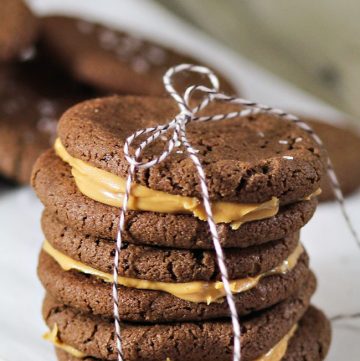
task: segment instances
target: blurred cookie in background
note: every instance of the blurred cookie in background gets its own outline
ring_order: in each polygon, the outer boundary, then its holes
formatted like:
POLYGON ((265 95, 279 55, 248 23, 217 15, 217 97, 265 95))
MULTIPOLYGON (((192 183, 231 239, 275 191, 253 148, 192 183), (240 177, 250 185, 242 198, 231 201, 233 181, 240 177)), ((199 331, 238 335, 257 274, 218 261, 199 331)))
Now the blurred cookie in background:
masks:
POLYGON ((34 51, 32 46, 38 35, 39 25, 39 21, 23 1, 19 0, 0 0, 0 61, 7 61, 21 57, 27 58, 34 51))
MULTIPOLYGON (((0 1, 0 5, 5 4, 0 10, 0 19, 7 14, 9 24, 11 18, 14 25, 7 30, 5 26, 0 25, 0 57, 13 60, 9 62, 0 62, 0 176, 25 184, 29 181, 32 166, 38 155, 52 144, 59 116, 69 107, 83 100, 94 97, 99 94, 117 92, 125 94, 165 95, 162 77, 168 68, 180 63, 197 61, 150 42, 142 40, 131 35, 80 19, 55 16, 40 19, 39 38, 35 46, 30 43, 35 40, 38 27, 38 22, 25 5, 18 1, 0 1), (13 38, 10 29, 15 33, 13 38), (29 14, 29 20, 24 16, 29 14), (21 55, 14 59, 17 53, 21 55), (26 35, 22 36, 24 30, 26 35)), ((178 85, 183 88, 192 84, 205 84, 200 75, 179 79, 178 85)), ((222 81, 222 90, 234 95, 235 89, 226 81, 222 81)))
MULTIPOLYGON (((320 137, 324 143, 327 150, 332 161, 344 195, 348 195, 357 190, 360 186, 360 136, 359 129, 326 123, 320 121, 313 118, 305 119, 320 137)), ((322 190, 322 194, 319 196, 320 201, 327 201, 334 200, 334 195, 328 179, 329 178, 325 177, 321 186, 322 190)))
POLYGON ((37 49, 32 60, 0 64, 0 175, 4 177, 26 185, 29 181, 32 166, 39 154, 52 145, 56 131, 57 121, 60 115, 70 106, 82 100, 94 96, 94 91, 74 81, 63 73, 59 68, 43 55, 41 50, 37 49))
MULTIPOLYGON (((201 64, 203 62, 169 49, 152 42, 144 40, 134 35, 113 29, 106 26, 79 19, 60 16, 52 16, 42 19, 42 40, 47 48, 52 52, 53 57, 62 62, 64 66, 76 78, 91 85, 101 88, 107 92, 113 92, 122 94, 143 95, 166 95, 162 79, 165 72, 172 66, 183 63, 201 64)), ((194 73, 186 78, 179 79, 178 88, 183 90, 190 85, 197 84, 209 85, 206 79, 194 73)), ((223 77, 220 77, 221 90, 229 94, 236 94, 237 92, 230 82, 223 77)))

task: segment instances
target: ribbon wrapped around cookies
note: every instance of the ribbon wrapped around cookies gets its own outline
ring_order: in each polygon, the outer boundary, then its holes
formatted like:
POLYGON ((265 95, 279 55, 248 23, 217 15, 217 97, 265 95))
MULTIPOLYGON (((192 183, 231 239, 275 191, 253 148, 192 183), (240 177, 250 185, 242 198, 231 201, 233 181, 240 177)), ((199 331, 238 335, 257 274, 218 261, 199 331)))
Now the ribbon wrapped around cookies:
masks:
MULTIPOLYGON (((138 130, 126 139, 124 146, 124 153, 129 166, 123 203, 121 208, 119 226, 117 234, 113 273, 113 293, 116 342, 119 361, 123 361, 122 347, 121 343, 118 290, 119 266, 119 257, 123 241, 122 235, 125 225, 125 218, 131 194, 135 171, 143 169, 148 169, 162 162, 177 149, 181 148, 192 161, 196 169, 200 187, 205 218, 208 224, 217 259, 219 269, 231 317, 234 336, 233 355, 233 361, 239 361, 241 357, 241 349, 240 340, 241 332, 239 320, 224 258, 224 254, 221 246, 211 203, 205 173, 196 149, 188 142, 186 126, 192 122, 210 122, 242 117, 260 113, 269 113, 285 120, 293 122, 304 131, 308 133, 319 146, 323 147, 322 141, 312 129, 312 128, 296 116, 287 113, 279 109, 272 108, 258 103, 235 97, 225 95, 219 92, 219 81, 215 74, 206 67, 188 64, 182 64, 171 68, 165 74, 163 79, 166 90, 179 106, 179 113, 169 123, 153 127, 138 130), (187 88, 183 96, 176 91, 173 85, 175 75, 183 72, 193 72, 205 75, 210 83, 210 87, 202 85, 193 85, 187 88), (204 115, 198 114, 211 103, 217 101, 240 105, 240 110, 224 114, 204 115), (167 142, 164 150, 161 154, 155 155, 150 160, 142 161, 141 157, 144 149, 168 132, 172 135, 166 138, 167 142), (139 143, 131 155, 130 147, 136 139, 139 143), (203 97, 192 97, 196 93, 203 97), (196 106, 192 106, 193 102, 198 102, 196 106)), ((340 206, 344 217, 351 232, 360 248, 360 241, 346 210, 342 193, 330 159, 327 156, 327 172, 336 198, 340 206)))

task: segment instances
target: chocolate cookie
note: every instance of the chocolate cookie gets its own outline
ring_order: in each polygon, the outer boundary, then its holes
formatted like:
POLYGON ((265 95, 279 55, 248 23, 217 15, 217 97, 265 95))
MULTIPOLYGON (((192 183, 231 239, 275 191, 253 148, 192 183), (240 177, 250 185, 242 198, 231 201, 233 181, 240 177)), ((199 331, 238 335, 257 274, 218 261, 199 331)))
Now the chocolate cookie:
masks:
MULTIPOLYGON (((149 290, 144 290, 120 286, 119 294, 120 310, 120 316, 124 321, 149 322, 160 322, 183 321, 191 320, 196 321, 227 317, 229 313, 227 303, 223 298, 208 305, 204 302, 200 303, 186 301, 166 292, 149 290)), ((77 271, 64 271, 53 258, 43 251, 40 255, 38 270, 39 277, 47 292, 60 301, 86 312, 90 311, 94 313, 111 317, 113 312, 112 285, 96 278, 77 271)), ((308 268, 308 255, 304 253, 294 268, 286 273, 270 275, 260 279, 259 283, 249 290, 234 295, 238 312, 242 315, 271 306, 287 298, 301 289, 302 293, 310 297, 314 291, 316 285, 315 278, 308 268)))
MULTIPOLYGON (((206 360, 211 361, 227 361, 232 359, 232 343, 233 335, 231 321, 207 321, 196 323, 177 323, 150 325, 143 325, 123 324, 122 331, 122 343, 124 358, 129 361, 157 361, 169 358, 173 361, 190 359, 194 361, 206 360)), ((65 343, 92 357, 109 360, 116 360, 116 350, 114 336, 114 325, 110 320, 84 313, 55 301, 47 296, 43 308, 43 317, 51 330, 56 323, 59 331, 58 337, 65 343)), ((308 295, 295 295, 268 309, 243 318, 241 322, 242 330, 241 340, 243 361, 252 361, 266 353, 282 339, 302 317, 309 305, 308 295)))
POLYGON ((94 92, 74 81, 68 77, 46 58, 42 51, 38 48, 33 58, 27 61, 21 61, 8 64, 0 64, 0 155, 0 174, 21 183, 29 183, 32 166, 39 155, 53 143, 56 131, 58 117, 69 107, 80 100, 93 96, 94 92))
MULTIPOLYGON (((350 194, 355 191, 360 187, 360 136, 359 129, 342 127, 329 124, 311 119, 308 120, 308 122, 314 129, 323 141, 328 151, 340 183, 342 191, 346 195, 350 194)), ((334 199, 334 194, 328 179, 325 175, 321 185, 322 193, 319 198, 322 201, 329 201, 334 199)))
MULTIPOLYGON (((118 226, 119 209, 95 201, 81 194, 76 186, 69 166, 56 156, 53 150, 49 150, 40 157, 34 166, 32 183, 39 198, 48 209, 52 213, 63 223, 80 233, 106 238, 115 239, 118 226)), ((209 249, 213 248, 207 223, 200 220, 190 215, 166 214, 147 212, 128 211, 127 216, 127 223, 124 238, 128 243, 150 245, 157 245, 180 248, 209 249)), ((281 207, 279 213, 272 218, 246 223, 236 230, 232 230, 228 224, 218 224, 217 226, 221 242, 223 247, 246 247, 282 238, 295 233, 310 220, 316 208, 317 201, 314 199, 309 201, 304 201, 281 207)))
MULTIPOLYGON (((65 67, 77 78, 94 86, 102 88, 108 92, 116 92, 122 94, 155 95, 165 95, 165 90, 162 78, 169 67, 183 63, 191 63, 198 64, 199 60, 178 53, 161 45, 142 39, 137 36, 110 28, 106 26, 79 19, 59 16, 45 17, 42 22, 43 40, 47 47, 51 49, 53 56, 62 61, 65 67)), ((178 85, 183 89, 190 85, 197 84, 208 84, 203 78, 194 74, 186 78, 182 78, 178 85)), ((221 90, 231 94, 237 93, 227 79, 221 78, 221 90)))
POLYGON ((31 47, 34 43, 38 35, 39 25, 38 20, 25 3, 21 0, 0 0, 0 61, 5 61, 20 57, 21 52, 25 59, 32 51, 31 47))
POLYGON ((328 352, 331 340, 331 327, 330 323, 322 312, 311 306, 300 321, 298 330, 289 344, 286 355, 284 356, 283 361, 320 361, 324 360, 328 352))
MULTIPOLYGON (((209 194, 212 201, 222 201, 248 203, 260 203, 268 201, 273 197, 279 198, 282 205, 301 200, 314 192, 319 188, 324 166, 321 151, 307 134, 292 123, 270 115, 260 114, 236 119, 202 123, 192 123, 188 125, 187 136, 189 141, 198 151, 197 155, 202 162, 208 181, 209 194)), ((126 137, 139 129, 165 123, 172 119, 179 111, 175 102, 169 99, 146 97, 128 97, 114 96, 80 103, 69 110, 61 117, 58 130, 60 139, 69 154, 94 166, 121 177, 126 178, 128 165, 123 156, 123 145, 126 137)), ((181 150, 174 153, 166 160, 146 171, 138 172, 136 182, 151 189, 183 196, 202 198, 196 170, 191 160, 181 150)), ((167 140, 159 139, 143 152, 143 160, 162 154, 167 140)), ((213 104, 207 109, 206 114, 224 113, 239 108, 228 104, 213 104)))
MULTIPOLYGON (((149 247, 125 244, 120 255, 120 265, 119 274, 126 277, 165 282, 173 282, 210 281, 221 280, 221 275, 217 265, 216 255, 214 251, 190 250, 180 250, 168 248, 149 247)), ((83 263, 93 268, 106 273, 112 273, 115 248, 114 242, 108 240, 82 234, 74 231, 70 228, 60 223, 52 214, 45 212, 42 218, 42 228, 46 239, 54 248, 70 258, 83 263)), ((226 264, 230 280, 255 276, 269 271, 278 266, 292 254, 298 245, 299 234, 295 233, 283 239, 266 243, 260 246, 255 246, 242 249, 230 249, 224 251, 226 264)))
MULTIPOLYGON (((325 317, 322 312, 311 306, 299 322, 299 327, 295 334, 289 341, 286 354, 281 361, 321 361, 325 359, 329 348, 331 335, 330 325, 328 321, 325 317)), ((74 357, 60 349, 56 349, 56 353, 59 361, 79 361, 80 359, 74 357)), ((86 357, 81 360, 88 361, 94 361, 97 360, 91 357, 86 357)))

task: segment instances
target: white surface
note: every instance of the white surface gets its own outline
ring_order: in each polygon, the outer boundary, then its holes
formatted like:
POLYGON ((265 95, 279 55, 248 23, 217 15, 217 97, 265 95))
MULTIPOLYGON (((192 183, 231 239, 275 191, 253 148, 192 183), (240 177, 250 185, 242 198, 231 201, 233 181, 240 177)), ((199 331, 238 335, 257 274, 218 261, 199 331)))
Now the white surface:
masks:
MULTIPOLYGON (((46 329, 41 319, 40 311, 43 292, 36 277, 37 256, 43 238, 39 226, 40 213, 42 208, 30 189, 0 191, 0 282, 1 286, 0 307, 0 361, 49 361, 55 359, 52 347, 39 337, 46 329)), ((326 116, 336 121, 338 113, 276 78, 255 67, 200 33, 186 26, 163 10, 153 5, 150 1, 116 0, 91 1, 85 0, 32 0, 33 5, 40 11, 65 10, 77 13, 82 12, 90 17, 102 19, 159 39, 174 46, 183 47, 223 69, 240 85, 247 97, 270 104, 300 111, 304 113, 326 116)), ((302 237, 312 257, 311 263, 318 276, 319 288, 314 299, 315 304, 320 305, 330 315, 360 311, 360 252, 356 247, 341 217, 338 207, 332 204, 320 206, 316 216, 304 230, 302 237)), ((354 322, 342 322, 334 326, 334 341, 328 361, 358 361, 360 350, 360 320, 354 322)), ((360 224, 360 193, 349 200, 348 205, 355 224, 360 224)))

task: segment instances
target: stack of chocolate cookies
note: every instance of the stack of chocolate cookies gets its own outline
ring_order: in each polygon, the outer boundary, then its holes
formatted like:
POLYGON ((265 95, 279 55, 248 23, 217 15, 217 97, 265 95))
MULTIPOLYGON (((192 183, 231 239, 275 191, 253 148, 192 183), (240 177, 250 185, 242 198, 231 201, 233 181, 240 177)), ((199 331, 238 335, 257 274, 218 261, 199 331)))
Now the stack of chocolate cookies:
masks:
MULTIPOLYGON (((316 287, 315 275, 309 270, 309 258, 299 239, 300 229, 310 220, 316 208, 320 182, 324 172, 324 155, 307 133, 291 123, 266 113, 219 122, 190 124, 187 129, 189 141, 197 151, 205 171, 214 214, 241 325, 242 361, 319 361, 325 358, 330 342, 330 326, 323 313, 309 304, 316 287)), ((178 113, 177 105, 168 98, 115 96, 82 102, 62 115, 54 148, 45 152, 38 160, 33 170, 32 183, 38 196, 45 206, 42 223, 45 240, 39 259, 38 274, 47 292, 43 307, 43 317, 50 330, 44 337, 54 343, 59 361, 90 360, 117 360, 113 318, 112 275, 116 238, 128 167, 123 151, 125 138, 136 130, 168 122, 178 113)), ((228 361, 232 359, 233 333, 223 286, 201 200, 201 194, 196 169, 182 148, 178 147, 170 157, 150 169, 137 172, 131 191, 119 267, 119 306, 123 353, 125 361, 203 361, 228 361)), ((143 160, 160 155, 169 137, 164 135, 143 152, 143 160)), ((206 109, 209 114, 225 113, 234 109, 230 105, 214 104, 206 109)))

